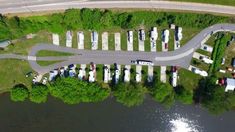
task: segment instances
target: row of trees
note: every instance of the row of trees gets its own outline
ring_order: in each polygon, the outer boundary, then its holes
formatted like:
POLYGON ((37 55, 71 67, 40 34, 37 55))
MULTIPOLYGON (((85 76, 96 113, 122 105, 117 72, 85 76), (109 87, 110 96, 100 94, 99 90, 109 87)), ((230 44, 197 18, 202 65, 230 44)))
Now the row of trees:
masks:
POLYGON ((89 9, 84 8, 80 10, 78 9, 69 9, 62 13, 57 13, 49 15, 40 16, 22 17, 7 17, 0 14, 0 40, 17 38, 29 33, 33 33, 37 32, 41 30, 47 30, 51 32, 60 33, 64 33, 64 31, 69 30, 83 29, 88 30, 97 30, 118 27, 126 29, 130 28, 134 28, 138 26, 145 26, 149 27, 157 25, 160 26, 166 26, 171 23, 175 23, 184 27, 197 28, 204 28, 216 23, 223 22, 229 22, 229 17, 224 17, 205 14, 181 13, 169 13, 163 12, 145 11, 123 12, 113 12, 109 10, 89 9))
POLYGON ((222 60, 222 59, 224 56, 227 45, 227 41, 228 42, 230 38, 228 38, 228 35, 223 34, 225 33, 218 33, 217 35, 217 39, 215 40, 215 44, 213 49, 212 56, 213 63, 214 64, 210 65, 209 69, 209 73, 211 74, 217 72, 220 68, 222 60))
POLYGON ((65 103, 70 104, 76 104, 82 102, 98 102, 103 100, 108 97, 110 93, 109 89, 102 88, 98 85, 93 83, 89 83, 73 78, 60 78, 48 86, 44 85, 34 85, 30 90, 24 86, 22 85, 18 85, 11 89, 10 94, 11 100, 17 102, 21 101, 25 101, 28 97, 30 101, 31 101, 35 103, 43 103, 47 101, 48 94, 49 94, 61 100, 65 103))
POLYGON ((62 101, 67 104, 77 104, 83 102, 99 102, 104 100, 109 97, 112 91, 113 95, 116 99, 116 101, 128 107, 137 106, 143 103, 146 95, 148 92, 154 100, 162 104, 168 108, 177 100, 185 104, 199 103, 206 108, 213 114, 219 114, 226 111, 230 110, 235 107, 235 95, 233 92, 229 93, 225 93, 223 88, 220 86, 215 84, 216 79, 215 75, 210 77, 201 79, 198 87, 195 92, 194 92, 179 85, 178 87, 174 88, 169 84, 165 83, 158 82, 154 82, 152 85, 144 86, 135 82, 125 83, 119 83, 113 86, 112 90, 108 88, 103 88, 98 85, 94 83, 90 83, 73 78, 59 78, 47 86, 43 85, 34 85, 29 91, 24 85, 18 85, 11 89, 10 93, 11 97, 11 100, 16 102, 21 101, 25 101, 28 97, 30 101, 36 103, 43 103, 47 101, 48 94, 62 101))
POLYGON ((29 99, 29 100, 35 103, 43 103, 47 101, 47 97, 49 92, 48 88, 44 85, 34 85, 31 90, 27 90, 29 89, 27 88, 23 85, 19 85, 15 86, 15 87, 11 89, 10 93, 11 97, 10 95, 12 101, 19 102, 25 101, 28 97, 29 99))
POLYGON ((144 86, 141 84, 135 82, 125 83, 121 82, 116 85, 112 85, 112 89, 107 88, 103 88, 95 83, 90 83, 73 78, 67 77, 69 78, 57 78, 56 81, 52 82, 47 86, 43 85, 34 85, 29 91, 26 87, 22 85, 18 85, 11 89, 11 100, 16 101, 25 101, 28 97, 30 101, 37 103, 43 103, 47 101, 48 94, 63 101, 64 103, 69 104, 77 104, 81 102, 97 102, 105 100, 110 94, 112 90, 114 97, 116 98, 117 102, 121 103, 126 106, 130 107, 139 105, 143 103, 146 93, 150 93, 152 95, 153 99, 160 103, 164 104, 166 106, 171 106, 176 99, 184 103, 192 103, 192 97, 186 92, 188 91, 181 86, 181 90, 177 90, 178 88, 174 89, 171 85, 158 82, 150 86, 144 86))

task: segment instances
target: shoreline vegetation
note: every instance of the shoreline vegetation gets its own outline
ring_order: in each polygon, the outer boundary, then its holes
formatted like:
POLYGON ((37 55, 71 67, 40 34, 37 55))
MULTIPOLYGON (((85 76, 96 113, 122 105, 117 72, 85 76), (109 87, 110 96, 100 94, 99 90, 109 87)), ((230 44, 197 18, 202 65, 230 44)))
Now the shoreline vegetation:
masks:
MULTIPOLYGON (((154 100, 162 104, 168 108, 177 100, 185 104, 200 103, 212 113, 217 114, 233 109, 235 106, 235 93, 224 93, 224 90, 221 86, 215 85, 216 76, 212 74, 209 78, 204 78, 193 76, 182 69, 180 72, 185 73, 181 75, 187 75, 192 84, 188 85, 189 82, 185 81, 180 81, 180 85, 174 89, 169 83, 161 83, 159 79, 159 70, 156 74, 155 79, 152 83, 143 82, 139 84, 133 81, 126 83, 120 82, 116 85, 112 84, 106 85, 101 82, 93 83, 89 83, 85 81, 81 81, 76 78, 58 78, 53 82, 46 85, 29 85, 30 78, 20 82, 12 80, 14 87, 8 90, 13 101, 23 101, 27 99, 36 103, 45 103, 49 94, 67 104, 77 104, 81 102, 97 102, 102 101, 112 94, 118 102, 128 107, 137 106, 143 103, 145 95, 150 94, 154 100)), ((55 33, 62 35, 68 30, 78 31, 79 30, 95 30, 99 31, 112 30, 116 29, 125 31, 130 29, 133 30, 142 27, 149 29, 154 26, 161 27, 167 27, 172 23, 182 26, 185 30, 188 29, 199 31, 211 25, 218 23, 231 23, 235 21, 235 19, 231 17, 210 15, 208 14, 182 13, 148 11, 119 12, 110 10, 88 9, 69 9, 62 13, 56 13, 48 15, 39 16, 21 17, 16 16, 12 17, 0 16, 0 40, 13 39, 20 38, 30 33, 37 33, 41 31, 45 31, 55 33)), ((26 48, 23 50, 18 47, 19 49, 15 51, 16 46, 11 47, 6 51, 0 51, 1 53, 21 51, 24 55, 28 52, 24 50, 32 46, 32 44, 24 45, 26 48)), ((11 77, 8 73, 8 76, 3 77, 0 74, 0 80, 6 80, 11 77)), ((0 66, 4 69, 6 64, 0 62, 0 66)), ((17 78, 25 78, 22 73, 17 78)), ((49 54, 45 52, 40 54, 43 56, 49 54)), ((44 41, 49 41, 49 38, 43 38, 44 41)), ((192 35, 192 32, 188 31, 187 35, 192 35)), ((89 42, 85 40, 86 46, 90 44, 89 42)), ((0 83, 8 83, 4 82, 0 81, 0 83)))

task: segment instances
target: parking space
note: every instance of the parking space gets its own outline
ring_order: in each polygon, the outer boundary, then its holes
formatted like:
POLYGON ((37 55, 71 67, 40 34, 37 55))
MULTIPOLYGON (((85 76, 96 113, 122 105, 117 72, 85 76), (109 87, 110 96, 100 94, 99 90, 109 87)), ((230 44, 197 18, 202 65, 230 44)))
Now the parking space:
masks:
POLYGON ((114 34, 115 36, 115 50, 120 51, 121 49, 121 38, 120 33, 116 33, 114 34))
POLYGON ((81 32, 77 32, 77 37, 78 49, 84 49, 84 33, 80 31, 81 32))
POLYGON ((109 33, 106 32, 102 33, 102 50, 108 50, 108 34, 109 33))
POLYGON ((161 66, 160 69, 160 81, 164 83, 166 83, 166 66, 161 66))
POLYGON ((129 51, 133 51, 133 31, 128 31, 127 34, 127 50, 129 51))
POLYGON ((52 34, 52 38, 53 42, 51 42, 55 45, 59 46, 60 45, 59 41, 60 43, 59 39, 59 35, 57 34, 52 34))
POLYGON ((136 82, 141 82, 142 78, 142 72, 141 74, 142 68, 142 66, 138 65, 136 65, 136 82))
POLYGON ((147 77, 148 81, 148 82, 152 82, 153 80, 153 71, 154 67, 152 66, 148 66, 148 79, 147 77))
POLYGON ((72 45, 72 41, 73 35, 72 31, 67 31, 66 34, 66 47, 70 47, 71 49, 72 45))
POLYGON ((145 49, 144 45, 145 37, 145 31, 142 29, 138 31, 138 50, 140 51, 144 51, 145 49))

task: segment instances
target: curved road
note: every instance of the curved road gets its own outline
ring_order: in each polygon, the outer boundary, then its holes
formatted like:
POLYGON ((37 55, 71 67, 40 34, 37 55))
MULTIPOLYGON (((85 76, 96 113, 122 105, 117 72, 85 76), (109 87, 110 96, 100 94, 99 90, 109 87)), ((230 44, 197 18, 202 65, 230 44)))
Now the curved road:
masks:
POLYGON ((132 60, 142 59, 145 60, 152 60, 155 66, 179 66, 184 68, 188 68, 192 57, 194 52, 213 34, 217 32, 225 31, 226 32, 235 32, 235 24, 217 24, 207 28, 203 30, 192 39, 184 46, 174 51, 164 52, 145 52, 135 51, 137 52, 129 51, 103 51, 99 50, 95 51, 89 50, 80 50, 76 49, 57 46, 50 44, 39 44, 33 47, 30 52, 28 56, 24 56, 12 54, 4 54, 0 55, 0 59, 12 58, 28 60, 30 65, 31 65, 32 69, 41 74, 44 74, 56 68, 71 64, 88 64, 93 61, 96 64, 113 64, 115 63, 123 65, 130 65, 132 60), (66 52, 74 54, 73 56, 47 57, 36 57, 37 52, 41 50, 46 50, 66 52), (41 66, 36 63, 41 60, 48 61, 63 61, 49 66, 41 66))
POLYGON ((142 59, 145 60, 149 60, 153 61, 154 65, 159 66, 179 66, 184 68, 188 68, 193 54, 211 35, 217 32, 223 31, 228 32, 235 32, 235 24, 217 24, 203 30, 192 39, 183 47, 174 51, 164 52, 149 52, 117 51, 103 51, 99 50, 95 51, 89 50, 81 50, 63 47, 57 46, 50 44, 39 44, 33 47, 29 55, 33 57, 36 56, 37 52, 41 50, 45 50, 60 51, 64 52, 73 53, 75 56, 55 57, 38 57, 34 59, 41 60, 59 60, 63 61, 63 62, 44 67, 38 65, 36 61, 32 59, 28 59, 31 66, 34 70, 38 72, 43 74, 49 72, 49 71, 59 67, 71 64, 88 64, 93 61, 96 64, 113 64, 115 63, 123 65, 130 65, 132 60, 142 59))
POLYGON ((163 9, 172 10, 176 10, 193 11, 202 12, 213 13, 217 13, 231 15, 235 15, 235 7, 230 6, 226 6, 209 4, 191 3, 185 2, 161 1, 157 1, 159 0, 154 1, 150 0, 151 1, 90 1, 82 0, 78 1, 72 0, 45 0, 41 1, 37 0, 21 0, 21 2, 18 1, 20 0, 0 0, 1 3, 0 8, 0 13, 4 14, 11 13, 33 12, 42 11, 63 10, 70 8, 129 8, 127 9, 134 8, 140 8, 144 9, 144 8, 165 10, 163 9))

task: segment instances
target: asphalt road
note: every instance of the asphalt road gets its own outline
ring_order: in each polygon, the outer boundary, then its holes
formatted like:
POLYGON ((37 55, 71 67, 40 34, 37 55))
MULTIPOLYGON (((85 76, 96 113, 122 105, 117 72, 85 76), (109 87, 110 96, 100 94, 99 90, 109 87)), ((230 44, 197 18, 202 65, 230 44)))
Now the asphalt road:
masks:
POLYGON ((140 59, 153 61, 155 66, 179 66, 187 69, 189 67, 192 56, 196 49, 200 48, 201 44, 202 44, 213 34, 220 31, 224 31, 235 32, 235 24, 217 24, 203 30, 192 39, 184 46, 174 51, 164 52, 148 52, 134 51, 112 51, 90 50, 82 50, 64 47, 57 46, 50 44, 39 44, 33 47, 28 55, 32 57, 36 56, 37 52, 41 50, 46 50, 66 52, 75 54, 74 56, 56 57, 37 57, 36 60, 59 60, 63 61, 63 62, 48 66, 43 67, 38 65, 36 61, 32 59, 28 59, 31 66, 34 70, 42 74, 49 72, 49 71, 59 67, 71 64, 88 64, 93 61, 96 64, 112 64, 116 63, 122 65, 131 65, 131 60, 135 60, 140 59))
POLYGON ((131 60, 135 60, 140 59, 153 61, 155 66, 177 66, 182 67, 187 69, 189 67, 192 56, 196 49, 200 48, 201 44, 202 44, 213 34, 217 32, 222 31, 235 32, 235 24, 217 24, 203 30, 192 39, 184 46, 174 51, 164 52, 152 52, 130 51, 112 51, 90 50, 82 50, 64 47, 52 45, 53 44, 39 44, 33 47, 30 52, 28 56, 17 55, 11 54, 4 54, 0 55, 0 59, 12 58, 28 60, 32 68, 39 73, 43 74, 48 72, 56 68, 71 64, 88 64, 93 61, 96 64, 112 64, 116 63, 122 65, 132 65, 131 60), (55 57, 36 57, 37 52, 41 50, 46 50, 66 52, 75 54, 73 56, 55 57), (48 66, 42 66, 38 65, 36 60, 52 61, 54 60, 61 61, 63 62, 58 63, 48 66))
POLYGON ((160 10, 164 9, 171 10, 177 10, 194 11, 201 12, 216 13, 232 15, 235 15, 235 7, 229 6, 225 6, 208 4, 190 3, 184 2, 162 1, 154 0, 156 1, 149 0, 151 1, 92 1, 76 0, 78 1, 72 0, 0 0, 0 13, 4 14, 11 13, 18 13, 27 12, 32 13, 30 12, 45 11, 58 10, 62 10, 70 8, 130 8, 142 8, 142 9, 146 8, 160 10))

